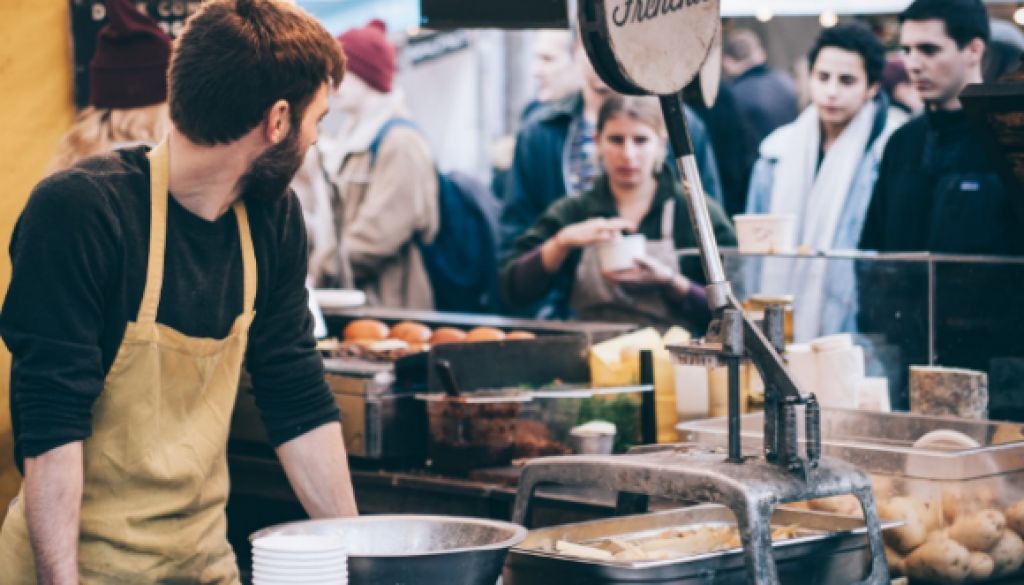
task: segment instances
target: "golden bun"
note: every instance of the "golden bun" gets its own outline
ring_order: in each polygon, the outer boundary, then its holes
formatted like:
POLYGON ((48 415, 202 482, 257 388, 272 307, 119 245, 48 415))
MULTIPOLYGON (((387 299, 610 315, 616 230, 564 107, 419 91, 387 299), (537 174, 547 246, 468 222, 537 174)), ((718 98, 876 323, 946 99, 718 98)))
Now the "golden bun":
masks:
POLYGON ((410 344, 422 344, 426 343, 431 339, 432 333, 430 328, 418 323, 405 321, 393 326, 389 334, 389 338, 394 339, 399 339, 410 344))
POLYGON ((480 327, 470 331, 467 335, 465 341, 470 342, 495 341, 501 341, 505 339, 505 333, 502 331, 494 328, 486 327, 480 327))
POLYGON ((536 339, 536 335, 533 333, 522 331, 514 331, 507 334, 505 338, 507 340, 529 340, 536 339))
POLYGON ((346 342, 365 341, 381 341, 388 338, 389 332, 389 328, 382 322, 375 320, 362 319, 353 321, 347 325, 344 331, 344 338, 346 342))
POLYGON ((448 327, 442 327, 435 330, 429 341, 430 345, 440 345, 450 343, 457 343, 464 342, 467 336, 466 332, 456 328, 448 327))

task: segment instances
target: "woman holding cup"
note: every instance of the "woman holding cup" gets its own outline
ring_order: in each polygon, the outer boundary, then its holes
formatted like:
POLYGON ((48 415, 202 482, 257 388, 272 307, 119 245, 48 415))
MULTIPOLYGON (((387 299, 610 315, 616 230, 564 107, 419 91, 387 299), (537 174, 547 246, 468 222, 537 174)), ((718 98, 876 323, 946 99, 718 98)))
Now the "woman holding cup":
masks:
MULTIPOLYGON (((526 306, 547 297, 554 289, 561 294, 563 314, 581 319, 631 323, 665 328, 677 324, 699 332, 705 328, 710 318, 699 259, 693 256, 680 264, 676 250, 696 246, 683 190, 665 164, 667 133, 656 98, 613 96, 607 100, 599 113, 595 143, 604 171, 591 191, 558 200, 516 242, 513 252, 504 264, 501 275, 501 289, 505 302, 514 307, 526 306)), ((707 199, 718 242, 724 246, 736 245, 735 232, 719 205, 707 199)))

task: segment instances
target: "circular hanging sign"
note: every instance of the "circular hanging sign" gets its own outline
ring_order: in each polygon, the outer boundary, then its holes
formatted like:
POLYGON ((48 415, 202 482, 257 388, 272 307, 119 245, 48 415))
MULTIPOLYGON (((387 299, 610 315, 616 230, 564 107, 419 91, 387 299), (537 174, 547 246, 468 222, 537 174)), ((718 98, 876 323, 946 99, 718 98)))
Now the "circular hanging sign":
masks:
POLYGON ((713 107, 717 99, 721 83, 723 54, 721 25, 719 24, 716 29, 716 33, 713 39, 712 46, 699 74, 701 88, 704 102, 709 109, 713 107))
POLYGON ((621 93, 668 95, 680 92, 693 80, 706 60, 720 25, 720 0, 579 0, 579 20, 582 39, 596 70, 610 87, 621 93))

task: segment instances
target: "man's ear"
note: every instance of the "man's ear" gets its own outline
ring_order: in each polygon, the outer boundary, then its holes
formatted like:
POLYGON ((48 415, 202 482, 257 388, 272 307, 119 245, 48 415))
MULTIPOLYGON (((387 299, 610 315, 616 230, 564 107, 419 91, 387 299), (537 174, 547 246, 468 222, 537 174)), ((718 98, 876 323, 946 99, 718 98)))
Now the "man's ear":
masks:
POLYGON ((980 65, 984 56, 986 49, 986 44, 981 38, 975 38, 967 45, 966 49, 971 57, 971 66, 980 65))
POLYGON ((278 144, 286 138, 290 130, 291 118, 290 104, 285 100, 278 100, 268 111, 265 121, 266 125, 265 130, 265 136, 266 140, 274 144, 278 144))

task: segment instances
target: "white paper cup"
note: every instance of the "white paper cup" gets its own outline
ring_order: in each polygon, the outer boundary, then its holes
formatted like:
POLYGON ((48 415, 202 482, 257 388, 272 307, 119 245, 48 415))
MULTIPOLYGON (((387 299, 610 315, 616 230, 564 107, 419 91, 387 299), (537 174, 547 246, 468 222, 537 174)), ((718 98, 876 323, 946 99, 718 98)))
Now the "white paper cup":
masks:
POLYGON ((795 234, 796 216, 789 214, 757 214, 753 215, 740 215, 734 216, 738 242, 738 248, 741 253, 752 254, 768 254, 773 253, 786 254, 795 252, 795 234))
POLYGON ((597 249, 601 268, 603 272, 616 272, 633 268, 636 264, 636 259, 646 257, 646 238, 641 234, 634 234, 603 243, 598 245, 597 249))
POLYGON ((848 334, 838 334, 836 335, 822 337, 812 341, 809 344, 812 350, 817 353, 825 353, 837 351, 843 351, 851 349, 854 345, 852 335, 848 334))

